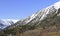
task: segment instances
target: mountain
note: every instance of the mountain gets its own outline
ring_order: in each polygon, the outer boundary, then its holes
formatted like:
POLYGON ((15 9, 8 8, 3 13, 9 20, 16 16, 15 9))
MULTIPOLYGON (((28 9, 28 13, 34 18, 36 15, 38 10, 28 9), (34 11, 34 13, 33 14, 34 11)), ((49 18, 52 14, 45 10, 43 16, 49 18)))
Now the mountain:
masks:
MULTIPOLYGON (((45 8, 44 8, 36 12, 36 13, 33 14, 32 16, 30 16, 17 22, 13 25, 6 29, 6 30, 4 31, 5 33, 10 33, 11 35, 12 33, 17 34, 18 33, 19 34, 20 33, 21 34, 24 36, 26 36, 26 35, 29 36, 30 35, 30 36, 37 36, 38 35, 39 36, 45 35, 45 32, 46 34, 51 34, 52 33, 54 35, 55 34, 56 35, 56 33, 59 33, 59 34, 57 34, 58 35, 60 34, 60 1, 56 3, 53 4, 53 5, 50 6, 45 8), (25 34, 25 35, 22 34, 25 34), (49 33, 49 32, 51 32, 49 33), (40 31, 41 30, 41 31, 40 31), (19 33, 18 33, 19 32, 19 33), (47 33, 46 33, 47 32, 47 33), (38 33, 38 34, 37 34, 38 33), (37 35, 36 35, 37 34, 37 35), (39 35, 38 34, 39 34, 39 35)), ((50 36, 50 35, 47 35, 50 36)))
POLYGON ((0 29, 3 29, 7 27, 8 26, 12 25, 17 22, 17 20, 7 19, 0 19, 0 29))
POLYGON ((42 9, 33 14, 33 15, 21 20, 16 23, 14 23, 16 24, 12 26, 18 26, 27 25, 25 24, 30 25, 35 25, 35 23, 37 23, 36 26, 37 24, 38 25, 44 20, 48 18, 52 18, 54 15, 58 17, 59 16, 60 18, 60 15, 58 11, 59 11, 60 7, 60 1, 56 3, 55 3, 52 5, 48 7, 42 9), (38 23, 36 22, 40 22, 38 23))
MULTIPOLYGON (((58 11, 60 8, 60 1, 56 3, 55 3, 52 5, 48 7, 42 9, 33 14, 33 15, 21 20, 16 23, 15 25, 17 26, 21 25, 19 26, 23 25, 27 25, 25 24, 31 25, 35 25, 33 24, 37 22, 41 23, 41 21, 47 18, 52 17, 55 15, 57 16, 60 16, 60 13, 59 15, 58 11), (56 15, 56 14, 57 14, 58 15, 56 15)), ((37 23, 36 25, 38 25, 37 23)))

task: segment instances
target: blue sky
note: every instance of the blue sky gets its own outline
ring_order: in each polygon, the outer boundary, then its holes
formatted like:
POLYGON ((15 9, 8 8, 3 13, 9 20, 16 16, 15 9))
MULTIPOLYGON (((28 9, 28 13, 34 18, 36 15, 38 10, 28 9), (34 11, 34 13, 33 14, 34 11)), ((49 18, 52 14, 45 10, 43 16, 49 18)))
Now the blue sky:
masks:
POLYGON ((50 5, 54 3, 60 1, 58 0, 0 0, 0 19, 20 19, 24 18, 28 16, 30 16, 37 11, 50 5))

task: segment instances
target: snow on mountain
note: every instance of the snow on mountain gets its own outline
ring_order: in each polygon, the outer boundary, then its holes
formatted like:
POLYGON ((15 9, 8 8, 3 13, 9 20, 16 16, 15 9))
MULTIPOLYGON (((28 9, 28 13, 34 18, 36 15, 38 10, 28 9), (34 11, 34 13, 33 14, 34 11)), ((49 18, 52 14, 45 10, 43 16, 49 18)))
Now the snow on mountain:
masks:
POLYGON ((40 19, 41 21, 44 17, 48 17, 45 15, 55 12, 53 11, 58 11, 58 10, 60 7, 60 1, 56 3, 55 3, 52 5, 48 7, 44 8, 36 13, 37 14, 33 14, 33 15, 29 17, 32 18, 28 21, 27 22, 31 21, 31 20, 37 16, 38 16, 42 17, 40 19))
POLYGON ((60 1, 56 3, 55 2, 54 6, 57 10, 58 9, 60 8, 60 1))
POLYGON ((37 17, 37 16, 42 18, 38 19, 41 21, 42 20, 46 17, 47 17, 48 14, 50 14, 50 15, 54 13, 58 13, 57 12, 60 7, 60 1, 56 3, 55 3, 52 5, 48 7, 44 8, 31 16, 30 15, 30 20, 28 20, 27 22, 28 24, 28 21, 30 21, 37 17))
POLYGON ((7 19, 0 19, 0 29, 2 29, 6 28, 6 27, 11 25, 17 22, 19 20, 7 19))

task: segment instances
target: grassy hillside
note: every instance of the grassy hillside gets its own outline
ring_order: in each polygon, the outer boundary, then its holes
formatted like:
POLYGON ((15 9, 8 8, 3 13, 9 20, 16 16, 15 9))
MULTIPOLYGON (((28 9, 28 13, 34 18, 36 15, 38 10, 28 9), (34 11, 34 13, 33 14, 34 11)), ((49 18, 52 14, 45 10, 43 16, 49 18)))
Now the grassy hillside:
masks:
POLYGON ((36 30, 31 30, 21 33, 20 36, 60 36, 60 32, 48 32, 47 30, 39 29, 34 29, 36 30))

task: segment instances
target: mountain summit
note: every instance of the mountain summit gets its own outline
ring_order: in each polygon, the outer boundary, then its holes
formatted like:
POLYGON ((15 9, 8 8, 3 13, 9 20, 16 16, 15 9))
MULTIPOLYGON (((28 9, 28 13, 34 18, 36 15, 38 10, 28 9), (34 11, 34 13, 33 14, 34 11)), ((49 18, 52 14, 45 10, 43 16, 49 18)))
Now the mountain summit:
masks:
POLYGON ((60 8, 60 1, 56 3, 55 2, 54 6, 57 10, 58 9, 60 8))

